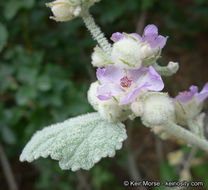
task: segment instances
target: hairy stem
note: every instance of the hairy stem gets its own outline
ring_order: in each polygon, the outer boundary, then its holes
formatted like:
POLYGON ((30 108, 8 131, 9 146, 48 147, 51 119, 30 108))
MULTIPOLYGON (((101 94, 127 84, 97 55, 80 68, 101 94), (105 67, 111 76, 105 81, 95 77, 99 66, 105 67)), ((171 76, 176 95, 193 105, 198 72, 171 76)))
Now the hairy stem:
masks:
POLYGON ((194 120, 187 120, 188 126, 190 130, 201 138, 204 138, 204 132, 203 125, 198 124, 195 120, 195 123, 194 120))
POLYGON ((100 27, 97 26, 92 16, 89 12, 86 12, 82 14, 82 18, 87 28, 90 32, 93 38, 97 41, 100 46, 104 51, 106 54, 110 55, 111 53, 111 44, 110 44, 105 36, 101 30, 100 27))
POLYGON ((192 133, 197 134, 195 135, 199 135, 197 133, 197 127, 194 125, 193 120, 187 120, 188 126, 192 133))
POLYGON ((170 121, 169 121, 165 124, 160 126, 170 134, 177 137, 182 139, 186 141, 188 143, 198 147, 205 151, 208 151, 208 141, 202 139, 196 135, 187 130, 180 126, 170 121))

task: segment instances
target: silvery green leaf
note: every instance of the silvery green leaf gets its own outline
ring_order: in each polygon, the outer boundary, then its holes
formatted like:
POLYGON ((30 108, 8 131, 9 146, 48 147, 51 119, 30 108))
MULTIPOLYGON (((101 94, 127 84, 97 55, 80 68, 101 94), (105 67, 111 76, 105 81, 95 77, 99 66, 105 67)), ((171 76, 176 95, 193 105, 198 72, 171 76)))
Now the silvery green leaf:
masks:
POLYGON ((96 163, 102 158, 107 156, 112 157, 115 155, 115 150, 119 150, 122 146, 122 142, 127 138, 125 127, 122 123, 112 123, 102 119, 98 113, 90 113, 67 120, 61 123, 55 124, 45 128, 43 130, 36 132, 24 149, 20 157, 20 161, 26 161, 31 162, 41 157, 45 158, 49 156, 53 159, 58 160, 60 166, 62 170, 71 169, 73 172, 81 168, 88 170, 96 163))

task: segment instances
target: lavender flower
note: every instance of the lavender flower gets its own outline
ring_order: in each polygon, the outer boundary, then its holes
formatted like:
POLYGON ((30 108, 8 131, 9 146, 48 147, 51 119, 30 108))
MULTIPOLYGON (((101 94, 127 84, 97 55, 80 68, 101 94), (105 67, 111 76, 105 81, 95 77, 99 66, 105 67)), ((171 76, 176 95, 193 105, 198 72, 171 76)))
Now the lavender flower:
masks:
POLYGON ((98 98, 103 101, 108 100, 113 98, 113 99, 119 103, 119 105, 122 105, 130 103, 136 99, 141 92, 150 91, 160 91, 164 88, 164 84, 160 76, 151 65, 149 68, 143 67, 139 68, 141 69, 133 70, 127 70, 112 66, 110 66, 103 69, 99 68, 97 70, 97 77, 100 83, 102 83, 98 86, 97 90, 98 98))
POLYGON ((189 91, 180 92, 178 96, 176 96, 175 100, 177 100, 181 102, 182 104, 186 104, 192 100, 194 97, 199 103, 204 101, 208 96, 208 84, 207 82, 200 93, 198 93, 198 87, 196 86, 191 86, 189 89, 191 90, 189 91))
POLYGON ((143 35, 142 36, 138 35, 140 34, 134 33, 127 35, 123 33, 117 32, 113 34, 111 38, 113 40, 111 41, 117 42, 122 39, 125 38, 133 38, 138 41, 142 43, 146 42, 152 47, 150 48, 156 49, 154 48, 159 49, 157 48, 163 49, 166 44, 167 40, 168 37, 164 37, 164 36, 158 34, 158 29, 155 25, 151 24, 145 27, 143 35))
POLYGON ((174 98, 175 109, 176 111, 176 115, 178 123, 185 126, 189 122, 196 119, 196 118, 200 113, 202 110, 203 106, 203 102, 208 96, 208 83, 206 83, 201 92, 198 92, 198 87, 196 86, 192 86, 190 87, 190 91, 187 91, 179 93, 179 95, 174 98))
POLYGON ((130 34, 120 33, 118 32, 113 34, 111 38, 115 43, 114 43, 112 51, 112 60, 115 64, 115 66, 117 66, 121 68, 132 69, 138 69, 142 66, 141 65, 145 66, 149 66, 153 63, 159 58, 161 51, 164 47, 166 43, 168 37, 165 37, 158 34, 158 28, 154 25, 149 25, 145 27, 143 35, 141 36, 138 34, 134 33, 130 34))

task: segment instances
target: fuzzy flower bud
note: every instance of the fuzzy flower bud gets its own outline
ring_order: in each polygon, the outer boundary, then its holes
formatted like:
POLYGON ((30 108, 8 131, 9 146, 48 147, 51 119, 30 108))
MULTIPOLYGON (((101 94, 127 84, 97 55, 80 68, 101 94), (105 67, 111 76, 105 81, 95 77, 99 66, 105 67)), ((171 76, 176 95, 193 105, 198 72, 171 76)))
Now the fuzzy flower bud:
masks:
POLYGON ((130 38, 123 38, 114 44, 112 51, 112 62, 114 62, 116 66, 120 68, 131 69, 138 69, 140 68, 142 63, 141 56, 139 49, 139 43, 136 41, 130 38))
POLYGON ((172 71, 172 73, 176 73, 178 71, 179 67, 179 63, 177 62, 170 61, 168 65, 168 69, 172 71))
POLYGON ((88 100, 88 101, 96 111, 98 108, 99 103, 101 102, 97 97, 97 89, 99 85, 97 81, 95 82, 93 82, 90 87, 87 94, 88 100))
POLYGON ((141 56, 142 59, 146 59, 145 58, 154 56, 155 52, 156 54, 155 49, 151 48, 151 46, 146 42, 144 42, 140 44, 140 48, 141 56))
POLYGON ((102 67, 106 66, 110 64, 113 64, 108 61, 109 59, 105 53, 104 53, 102 49, 97 46, 96 46, 93 53, 91 59, 92 57, 92 65, 95 67, 102 67))
POLYGON ((175 112, 174 105, 172 101, 167 94, 163 93, 148 93, 145 97, 143 101, 144 107, 143 106, 144 109, 142 117, 142 120, 144 124, 151 127, 153 126, 157 126, 163 124, 165 124, 166 121, 174 121, 175 119, 175 112))
POLYGON ((57 0, 50 3, 46 3, 46 6, 51 8, 51 10, 54 16, 51 16, 50 18, 56 21, 60 21, 60 22, 72 20, 74 18, 80 16, 82 12, 86 9, 87 9, 91 6, 96 2, 101 1, 99 0, 76 0, 78 1, 70 0, 57 0))
POLYGON ((92 57, 92 65, 95 67, 104 67, 104 62, 102 58, 97 52, 93 52, 92 57))

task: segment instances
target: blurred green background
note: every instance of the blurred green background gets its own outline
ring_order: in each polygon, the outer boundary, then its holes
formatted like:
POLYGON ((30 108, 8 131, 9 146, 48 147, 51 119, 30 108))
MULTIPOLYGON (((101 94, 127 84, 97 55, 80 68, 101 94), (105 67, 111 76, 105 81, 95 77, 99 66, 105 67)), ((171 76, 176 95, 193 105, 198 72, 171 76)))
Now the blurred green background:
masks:
MULTIPOLYGON (((172 167, 167 159, 167 153, 180 149, 186 154, 191 149, 182 145, 174 140, 162 141, 157 138, 137 120, 130 124, 129 139, 122 150, 118 151, 114 158, 105 158, 89 171, 80 171, 75 173, 70 171, 60 171, 57 162, 49 159, 41 159, 31 164, 18 162, 18 158, 23 148, 34 132, 46 126, 80 114, 93 111, 87 101, 86 94, 91 82, 95 80, 95 70, 90 63, 91 59, 90 55, 96 43, 86 30, 81 19, 76 19, 70 22, 59 23, 49 20, 50 10, 45 7, 46 0, 0 0, 0 146, 9 162, 18 187, 22 190, 100 190, 113 190, 132 189, 124 187, 123 181, 132 179, 131 159, 133 159, 142 179, 153 181, 162 180, 178 180, 180 167, 172 167)), ((165 78, 166 89, 173 96, 186 89, 193 84, 197 85, 201 88, 208 79, 208 0, 103 0, 90 9, 96 21, 100 25, 108 38, 116 31, 129 33, 136 32, 142 33, 145 25, 152 23, 159 27, 160 34, 169 36, 168 42, 163 52, 163 56, 160 60, 160 65, 165 65, 170 61, 179 61, 181 70, 171 78, 165 78)), ((204 181, 205 186, 198 189, 207 189, 206 181, 208 177, 208 156, 202 152, 197 153, 198 164, 192 166, 192 179, 196 181, 204 181)), ((0 190, 5 190, 9 189, 1 162, 0 171, 0 190)))

